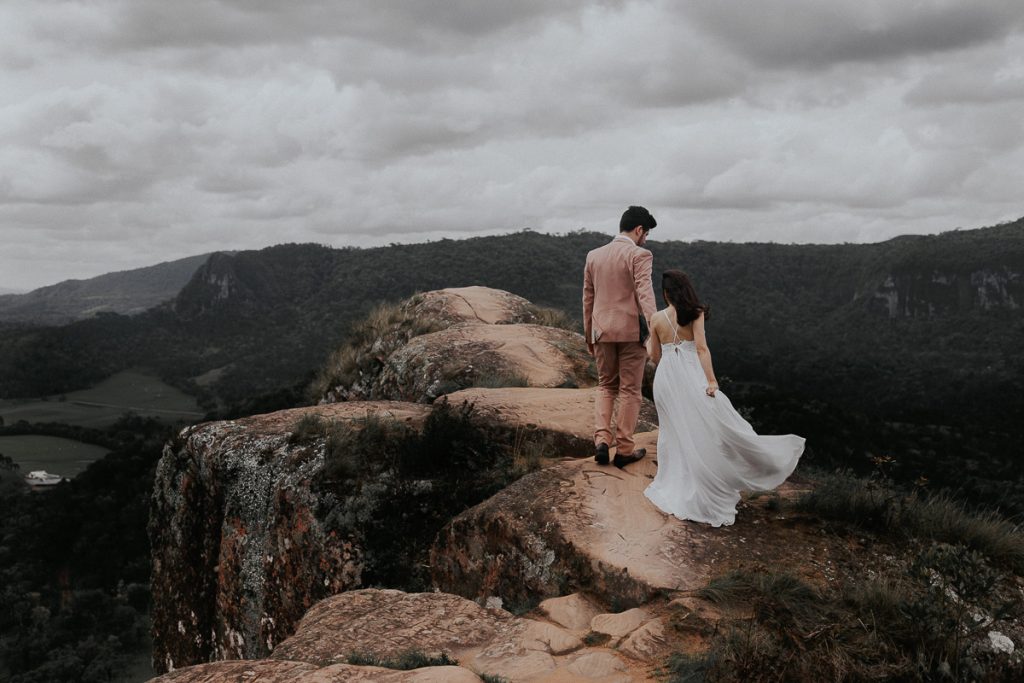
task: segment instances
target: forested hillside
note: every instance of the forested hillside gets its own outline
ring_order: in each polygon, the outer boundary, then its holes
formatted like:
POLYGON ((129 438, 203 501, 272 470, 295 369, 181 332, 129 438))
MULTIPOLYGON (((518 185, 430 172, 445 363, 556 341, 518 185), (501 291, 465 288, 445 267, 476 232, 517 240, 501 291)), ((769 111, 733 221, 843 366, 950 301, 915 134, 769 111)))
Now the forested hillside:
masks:
MULTIPOLYGON (((993 500, 1024 513, 1024 471, 1019 458, 1024 419, 1024 222, 926 237, 905 237, 870 245, 802 245, 651 242, 656 271, 680 267, 692 274, 702 298, 714 306, 708 329, 718 373, 732 382, 731 392, 748 406, 755 425, 771 431, 797 431, 811 437, 811 451, 824 462, 866 468, 874 458, 893 458, 892 473, 908 481, 927 473, 934 485, 964 489, 972 499, 993 500)), ((204 407, 224 415, 252 414, 303 403, 313 374, 345 338, 348 326, 381 301, 396 301, 414 293, 453 286, 482 285, 503 289, 579 317, 582 268, 586 253, 611 237, 586 231, 560 236, 523 232, 504 236, 365 249, 340 249, 293 244, 211 257, 172 301, 134 317, 106 313, 59 328, 0 328, 0 398, 54 394, 87 386, 128 367, 150 367, 169 383, 197 396, 204 407)))
MULTIPOLYGON (((1024 220, 1004 226, 925 237, 907 237, 869 245, 801 245, 651 242, 656 272, 674 266, 692 273, 701 295, 715 307, 709 330, 723 375, 777 385, 806 398, 825 397, 858 409, 896 415, 956 414, 999 425, 1021 412, 1024 361, 1018 351, 1024 336, 1024 220)), ((503 236, 366 249, 334 249, 313 245, 287 245, 211 257, 172 302, 134 317, 106 314, 59 328, 0 329, 0 397, 52 394, 86 386, 127 366, 151 366, 168 381, 203 398, 209 407, 239 402, 303 383, 344 338, 347 326, 381 300, 397 300, 418 291, 477 284, 503 289, 579 317, 581 268, 587 251, 605 242, 610 236, 583 232, 560 236, 525 232, 503 236)))

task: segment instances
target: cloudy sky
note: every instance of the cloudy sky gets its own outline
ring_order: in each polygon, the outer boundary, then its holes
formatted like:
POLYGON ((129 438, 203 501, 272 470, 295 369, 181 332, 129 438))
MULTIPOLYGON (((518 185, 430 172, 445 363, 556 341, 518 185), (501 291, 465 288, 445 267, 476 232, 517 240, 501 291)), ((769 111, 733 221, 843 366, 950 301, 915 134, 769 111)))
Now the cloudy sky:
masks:
POLYGON ((527 228, 558 233, 583 228, 612 232, 625 205, 643 203, 659 218, 658 239, 802 242, 861 242, 998 223, 1024 215, 1024 4, 1018 0, 733 0, 603 2, 446 0, 281 2, 277 0, 5 0, 0 6, 0 286, 28 288, 220 249, 256 248, 283 242, 372 245, 509 232, 527 228))

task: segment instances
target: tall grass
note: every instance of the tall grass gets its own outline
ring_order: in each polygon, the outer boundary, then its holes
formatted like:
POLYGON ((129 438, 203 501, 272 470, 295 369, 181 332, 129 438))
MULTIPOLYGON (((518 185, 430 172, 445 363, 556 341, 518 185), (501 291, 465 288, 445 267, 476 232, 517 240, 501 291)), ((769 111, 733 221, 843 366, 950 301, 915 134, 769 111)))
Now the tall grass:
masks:
POLYGON ((901 537, 963 545, 984 555, 997 564, 1024 575, 1024 535, 1018 526, 993 511, 974 511, 943 492, 929 496, 901 491, 889 483, 872 479, 859 479, 846 471, 818 476, 814 489, 797 500, 796 509, 818 515, 826 519, 850 523, 861 527, 894 533, 901 537))
MULTIPOLYGON (((1000 618, 1012 623, 1021 616, 1019 600, 1004 602, 1000 596, 1017 592, 1013 582, 991 570, 978 555, 959 547, 935 543, 914 557, 908 566, 895 567, 883 577, 853 581, 840 588, 818 590, 792 574, 776 572, 732 572, 714 579, 698 593, 699 597, 744 615, 724 618, 713 635, 708 651, 695 655, 676 654, 665 663, 669 683, 700 681, 792 682, 898 680, 1019 680, 1024 671, 1022 663, 979 647, 1000 618)), ((669 623, 682 624, 684 619, 672 619, 669 623)))
MULTIPOLYGON (((1024 613, 1018 582, 1024 566, 1024 539, 1017 526, 992 511, 973 511, 945 494, 926 496, 920 491, 902 491, 880 476, 861 480, 846 472, 817 475, 815 487, 792 504, 798 509, 830 521, 881 532, 898 541, 895 555, 878 575, 857 577, 820 589, 789 573, 736 571, 719 576, 697 592, 697 597, 727 608, 707 652, 699 655, 677 655, 666 662, 669 681, 787 681, 950 680, 1009 681, 1024 680, 1024 660, 995 652, 987 644, 989 631, 1014 633, 1024 613)), ((684 617, 669 621, 683 629, 684 617)))
POLYGON ((531 304, 528 309, 535 321, 535 324, 577 332, 581 331, 582 325, 560 309, 539 306, 531 304))
MULTIPOLYGON (((344 344, 332 354, 310 387, 310 394, 318 400, 335 387, 347 387, 362 379, 371 378, 378 373, 392 352, 415 337, 444 329, 445 325, 439 320, 415 313, 412 306, 385 303, 376 307, 361 321, 352 326, 344 344)), ((409 303, 417 301, 415 297, 409 303)))

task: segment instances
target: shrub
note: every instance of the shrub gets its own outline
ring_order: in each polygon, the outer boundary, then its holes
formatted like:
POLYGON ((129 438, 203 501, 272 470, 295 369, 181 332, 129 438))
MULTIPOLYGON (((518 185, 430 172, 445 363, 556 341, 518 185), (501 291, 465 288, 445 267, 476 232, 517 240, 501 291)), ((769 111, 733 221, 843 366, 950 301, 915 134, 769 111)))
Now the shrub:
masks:
POLYGON ((390 658, 364 653, 352 653, 347 658, 348 664, 364 666, 374 666, 399 670, 409 670, 433 666, 458 666, 458 661, 448 656, 445 652, 432 656, 417 650, 408 650, 390 658))
POLYGON ((349 333, 343 346, 333 353, 318 374, 308 391, 316 401, 336 387, 350 387, 358 381, 374 377, 380 372, 391 353, 414 337, 441 330, 445 327, 440 321, 412 312, 417 299, 413 296, 408 307, 386 303, 377 306, 361 321, 351 326, 349 333))
POLYGON ((322 491, 319 515, 330 529, 355 538, 364 551, 364 583, 408 590, 427 590, 430 586, 427 556, 436 533, 456 514, 488 498, 526 472, 539 467, 539 442, 492 427, 478 419, 472 404, 453 405, 446 400, 435 402, 420 433, 398 421, 372 416, 360 421, 331 423, 324 438, 326 454, 318 485, 322 491))
POLYGON ((531 304, 529 310, 537 324, 549 327, 557 328, 575 332, 581 331, 582 327, 581 323, 573 319, 562 310, 548 307, 544 307, 531 304))
POLYGON ((291 433, 289 436, 289 443, 294 444, 309 442, 325 436, 329 426, 328 421, 316 414, 306 413, 293 425, 291 433))
POLYGON ((510 683, 509 680, 501 676, 483 673, 477 674, 484 683, 510 683))
MULTIPOLYGON (((895 535, 903 543, 904 555, 889 562, 878 577, 852 580, 841 586, 821 590, 788 573, 735 571, 716 577, 696 593, 700 598, 731 609, 714 634, 709 651, 698 655, 677 654, 667 661, 665 669, 670 681, 724 680, 760 681, 877 680, 1022 680, 1024 660, 1000 655, 987 646, 988 632, 1015 624, 1023 614, 1016 577, 1004 568, 1019 572, 1020 535, 1013 525, 992 512, 973 512, 943 494, 925 499, 899 491, 890 483, 876 479, 862 480, 843 472, 821 477, 816 488, 796 502, 796 507, 834 521, 879 529, 895 535)), ((685 619, 669 619, 670 624, 683 624, 685 619)))
POLYGON ((529 380, 521 374, 510 371, 504 372, 482 373, 473 377, 472 383, 472 387, 495 388, 518 387, 529 387, 529 380))

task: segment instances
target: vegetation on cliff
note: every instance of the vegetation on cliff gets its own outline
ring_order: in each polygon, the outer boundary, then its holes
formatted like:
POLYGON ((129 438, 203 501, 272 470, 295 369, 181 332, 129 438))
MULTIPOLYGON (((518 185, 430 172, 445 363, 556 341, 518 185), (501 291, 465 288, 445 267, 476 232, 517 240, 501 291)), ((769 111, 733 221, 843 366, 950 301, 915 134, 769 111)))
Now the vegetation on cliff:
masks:
POLYGON ((296 442, 324 440, 326 445, 325 462, 318 481, 320 507, 317 516, 340 535, 354 538, 364 554, 363 585, 422 591, 431 589, 428 555, 437 532, 456 514, 492 496, 517 478, 539 467, 545 443, 515 430, 501 429, 478 418, 471 404, 452 405, 444 400, 435 403, 421 431, 389 418, 370 417, 356 424, 305 417, 296 427, 293 437, 296 442))

